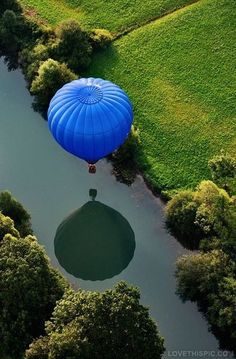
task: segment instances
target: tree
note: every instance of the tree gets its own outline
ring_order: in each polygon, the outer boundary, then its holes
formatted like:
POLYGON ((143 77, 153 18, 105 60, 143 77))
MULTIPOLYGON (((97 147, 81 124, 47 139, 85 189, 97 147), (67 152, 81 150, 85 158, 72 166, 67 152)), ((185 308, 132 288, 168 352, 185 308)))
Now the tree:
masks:
POLYGON ((44 324, 50 317, 57 300, 61 298, 64 292, 66 286, 65 282, 56 270, 52 268, 43 248, 37 242, 35 237, 29 236, 24 239, 15 238, 8 233, 0 243, 0 324, 0 337, 1 347, 6 354, 11 354, 12 358, 17 359, 21 358, 21 354, 33 339, 44 333, 44 324))
POLYGON ((201 228, 195 222, 196 215, 199 204, 194 198, 195 194, 191 191, 187 190, 180 192, 171 199, 168 203, 166 207, 166 223, 167 227, 174 236, 185 246, 190 249, 198 248, 199 242, 205 235, 201 228))
POLYGON ((221 332, 230 337, 232 343, 234 343, 232 349, 236 351, 236 279, 233 277, 227 277, 222 279, 219 284, 219 289, 217 294, 214 294, 211 298, 211 304, 208 310, 208 316, 211 324, 218 328, 221 332))
POLYGON ((74 20, 69 20, 60 24, 56 31, 58 38, 58 43, 55 47, 55 57, 58 61, 66 63, 71 70, 77 73, 81 70, 86 69, 90 63, 91 59, 92 48, 89 40, 89 36, 86 32, 82 30, 78 22, 74 20))
POLYGON ((205 313, 216 334, 227 339, 227 344, 230 349, 236 350, 235 342, 236 336, 236 297, 235 262, 231 260, 229 255, 225 254, 222 250, 212 250, 212 251, 195 255, 186 255, 181 257, 177 262, 177 291, 183 300, 187 300, 197 301, 201 308, 205 313))
POLYGON ((22 39, 19 37, 21 25, 22 25, 21 16, 19 16, 14 12, 10 10, 6 10, 3 14, 1 19, 0 26, 0 56, 5 56, 8 61, 9 65, 9 69, 13 69, 17 68, 18 62, 18 53, 21 48, 22 44, 22 39))
POLYGON ((53 59, 49 59, 42 63, 38 70, 38 74, 32 83, 30 91, 35 97, 33 104, 34 110, 41 112, 45 117, 50 101, 58 89, 59 89, 65 84, 71 81, 76 79, 78 77, 74 73, 69 70, 65 64, 61 64, 53 59))
POLYGON ((210 239, 213 237, 218 236, 225 237, 229 230, 229 214, 233 206, 233 199, 228 195, 226 191, 220 188, 211 181, 202 181, 197 188, 195 192, 189 191, 181 191, 169 201, 166 207, 166 221, 167 227, 176 238, 189 249, 197 249, 201 240, 205 238, 210 239))
MULTIPOLYGON (((21 237, 24 237, 28 235, 28 234, 32 234, 31 220, 31 216, 30 215, 27 211, 12 195, 9 191, 5 191, 0 193, 0 210, 4 215, 9 217, 14 221, 14 225, 15 227, 19 232, 21 237)), ((8 232, 10 233, 15 236, 16 236, 13 232, 8 232)))
POLYGON ((18 1, 16 0, 1 0, 0 5, 0 16, 7 10, 11 10, 17 13, 21 13, 22 11, 21 7, 18 1))
POLYGON ((202 181, 197 188, 194 198, 195 202, 199 203, 196 214, 195 223, 201 228, 205 235, 209 237, 216 236, 220 236, 224 234, 224 232, 228 230, 228 221, 227 221, 230 208, 232 204, 232 201, 226 191, 220 188, 215 184, 211 181, 202 181))
POLYGON ((63 359, 68 358, 75 359, 79 358, 90 359, 135 359, 140 358, 151 359, 160 358, 164 351, 163 340, 158 331, 156 325, 149 316, 148 309, 144 307, 139 303, 140 297, 139 291, 135 288, 129 287, 124 282, 120 282, 113 290, 108 290, 103 293, 81 291, 75 292, 72 290, 67 291, 63 297, 57 304, 51 319, 46 326, 47 336, 32 343, 26 354, 27 359, 45 358, 56 359, 63 359), (47 355, 45 355, 45 347, 47 347, 47 355))
POLYGON ((50 48, 45 45, 41 43, 37 43, 33 48, 31 46, 23 49, 20 54, 20 62, 22 65, 23 71, 26 78, 29 83, 31 84, 33 80, 37 75, 38 70, 41 64, 49 58, 50 48))
POLYGON ((111 43, 113 38, 111 34, 108 30, 102 29, 95 29, 91 32, 90 37, 90 39, 92 46, 94 50, 101 50, 107 48, 111 43))
POLYGON ((212 177, 215 182, 231 193, 234 193, 236 189, 236 158, 230 155, 231 154, 223 153, 223 151, 220 155, 214 156, 210 161, 209 159, 208 165, 211 171, 212 177))
POLYGON ((3 14, 1 18, 0 25, 0 56, 4 56, 9 68, 12 69, 17 68, 19 59, 18 57, 20 51, 31 44, 35 43, 38 37, 42 36, 42 25, 41 27, 29 17, 25 17, 23 14, 10 10, 6 10, 3 14))
POLYGON ((209 160, 208 164, 211 171, 213 180, 218 181, 220 181, 228 177, 235 177, 236 175, 236 158, 235 158, 229 154, 220 153, 222 154, 215 156, 210 160, 209 160))
POLYGON ((16 237, 18 238, 20 237, 19 233, 14 226, 14 224, 13 220, 9 217, 5 216, 0 212, 0 241, 3 240, 4 236, 7 234, 11 234, 16 237))
POLYGON ((207 302, 207 298, 213 294, 218 292, 218 284, 225 276, 232 275, 234 270, 234 265, 229 256, 220 250, 214 250, 209 252, 182 256, 177 261, 177 268, 176 272, 177 282, 177 293, 185 300, 197 300, 201 302, 207 302))

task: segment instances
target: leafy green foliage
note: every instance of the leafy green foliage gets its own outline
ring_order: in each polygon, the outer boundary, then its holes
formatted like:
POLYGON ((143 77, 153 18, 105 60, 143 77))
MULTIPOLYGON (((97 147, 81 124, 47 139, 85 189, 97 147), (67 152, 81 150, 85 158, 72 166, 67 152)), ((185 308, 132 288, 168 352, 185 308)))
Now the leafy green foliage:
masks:
POLYGON ((184 300, 196 300, 206 314, 210 323, 217 331, 217 333, 223 335, 228 338, 227 342, 229 349, 236 350, 236 302, 236 282, 235 278, 236 268, 235 263, 231 260, 229 255, 220 250, 215 250, 208 252, 195 255, 189 255, 181 257, 177 262, 177 270, 176 274, 178 283, 177 291, 184 300))
POLYGON ((229 154, 220 153, 222 154, 215 156, 210 160, 209 159, 208 165, 211 171, 212 177, 215 182, 222 187, 232 194, 236 193, 236 157, 234 157, 229 154))
POLYGON ((112 35, 111 34, 108 30, 102 29, 94 29, 90 34, 90 40, 92 43, 92 45, 93 49, 97 50, 106 49, 111 43, 113 39, 112 35))
POLYGON ((195 192, 189 191, 183 191, 174 196, 169 202, 166 207, 166 223, 168 228, 187 248, 194 249, 198 248, 200 240, 204 238, 211 238, 215 236, 225 237, 231 229, 229 222, 230 214, 234 207, 234 201, 229 196, 225 190, 221 189, 211 181, 202 181, 195 192))
POLYGON ((29 236, 24 239, 15 238, 8 233, 0 243, 0 285, 1 289, 0 294, 0 338, 1 346, 7 354, 11 354, 11 357, 18 359, 29 344, 33 338, 37 337, 44 332, 44 324, 45 320, 49 319, 57 300, 61 298, 64 292, 65 287, 65 283, 61 276, 51 266, 43 248, 36 241, 35 237, 29 236))
POLYGON ((7 10, 11 10, 17 13, 21 13, 22 11, 20 4, 18 0, 1 0, 0 5, 0 16, 7 10))
POLYGON ((4 216, 0 211, 0 241, 3 239, 6 234, 11 234, 16 237, 18 238, 20 237, 19 233, 14 226, 14 222, 10 217, 4 216))
POLYGON ((71 81, 76 79, 77 77, 73 72, 69 70, 65 64, 61 64, 53 59, 49 59, 42 63, 38 70, 38 74, 32 83, 30 90, 35 97, 33 104, 34 109, 40 112, 46 117, 46 112, 49 105, 50 101, 58 89, 59 89, 65 84, 71 81))
POLYGON ((6 10, 2 16, 0 24, 0 54, 1 56, 5 55, 9 63, 9 68, 12 69, 16 68, 18 64, 18 53, 22 46, 22 39, 19 35, 19 31, 22 30, 23 24, 21 16, 17 15, 11 10, 6 10))
MULTIPOLYGON (((15 229, 16 228, 19 232, 21 237, 24 237, 28 235, 28 234, 32 234, 31 219, 30 215, 27 211, 12 195, 9 191, 5 191, 0 193, 0 210, 5 216, 9 216, 14 222, 15 229)), ((10 233, 14 235, 14 233, 8 232, 10 233)))
POLYGON ((216 235, 223 235, 224 231, 227 231, 228 220, 228 214, 232 203, 231 199, 225 190, 221 189, 215 184, 211 181, 202 181, 196 190, 194 199, 199 205, 196 213, 195 222, 202 230, 208 237, 216 235))
POLYGON ((69 290, 57 304, 52 316, 46 327, 47 337, 41 338, 31 344, 30 348, 26 353, 26 359, 46 358, 55 359, 69 358, 120 359, 133 359, 140 358, 151 359, 160 358, 164 350, 163 344, 163 340, 158 331, 156 325, 149 316, 148 309, 139 304, 140 296, 139 292, 136 288, 128 287, 124 282, 120 282, 113 290, 108 290, 103 293, 69 290), (47 346, 47 355, 44 354, 47 346))
POLYGON ((166 207, 166 223, 167 227, 174 236, 176 236, 181 243, 188 248, 193 249, 198 247, 200 239, 204 238, 205 235, 201 228, 195 221, 198 208, 199 204, 194 198, 194 192, 185 190, 179 193, 172 198, 168 203, 166 207))
POLYGON ((55 58, 61 62, 66 63, 71 70, 77 72, 83 69, 87 68, 91 61, 91 57, 92 49, 87 32, 83 31, 80 26, 79 23, 74 20, 70 20, 60 24, 56 31, 58 39, 58 43, 55 47, 55 58))
MULTIPOLYGON (((220 329, 221 332, 225 335, 229 335, 230 338, 233 344, 236 342, 236 329, 235 331, 236 325, 236 281, 235 277, 226 277, 221 280, 218 285, 218 292, 211 297, 211 301, 212 305, 209 307, 208 314, 210 321, 212 325, 220 329)), ((236 349, 236 345, 235 344, 231 349, 236 349)))
POLYGON ((12 69, 16 68, 19 64, 19 53, 26 47, 31 45, 32 46, 39 37, 43 35, 43 31, 44 27, 39 25, 30 18, 26 17, 22 14, 11 10, 6 10, 0 18, 0 56, 4 56, 9 68, 12 69))
POLYGON ((37 75, 38 70, 41 64, 49 58, 49 53, 48 49, 45 45, 41 44, 37 44, 33 49, 29 48, 25 48, 20 54, 21 62, 23 66, 23 70, 26 78, 29 82, 31 84, 33 80, 37 75))
POLYGON ((224 277, 233 273, 233 263, 227 254, 220 250, 214 250, 209 252, 182 256, 177 262, 177 270, 176 274, 178 282, 178 292, 184 300, 188 299, 193 300, 204 300, 208 294, 218 293, 218 284, 224 277))

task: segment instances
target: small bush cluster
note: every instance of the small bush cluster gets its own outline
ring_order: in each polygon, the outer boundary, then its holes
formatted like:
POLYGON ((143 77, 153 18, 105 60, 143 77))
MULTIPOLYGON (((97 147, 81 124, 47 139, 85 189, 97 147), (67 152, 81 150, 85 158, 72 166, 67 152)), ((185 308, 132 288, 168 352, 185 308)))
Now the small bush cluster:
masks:
POLYGON ((69 20, 58 25, 55 29, 37 22, 33 19, 24 14, 17 0, 2 0, 0 7, 0 56, 4 56, 7 63, 10 69, 15 69, 20 65, 26 78, 30 92, 34 95, 34 109, 46 117, 48 104, 55 93, 61 86, 75 78, 78 78, 80 73, 86 69, 90 63, 93 52, 99 50, 108 46, 112 40, 112 37, 108 31, 101 29, 97 29, 90 32, 83 30, 78 22, 73 20, 69 20), (56 80, 59 72, 61 74, 56 82, 56 80), (55 81, 54 85, 51 81, 55 81))

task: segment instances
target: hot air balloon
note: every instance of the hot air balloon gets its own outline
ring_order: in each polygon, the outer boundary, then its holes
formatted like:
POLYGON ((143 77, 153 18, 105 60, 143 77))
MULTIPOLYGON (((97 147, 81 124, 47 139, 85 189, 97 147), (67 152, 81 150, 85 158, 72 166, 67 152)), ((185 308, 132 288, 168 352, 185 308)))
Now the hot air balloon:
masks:
POLYGON ((133 119, 133 114, 132 105, 126 93, 118 86, 109 81, 98 78, 81 78, 65 85, 58 91, 52 99, 48 111, 48 123, 49 129, 57 142, 68 152, 86 161, 89 165, 89 173, 96 173, 95 162, 111 153, 122 145, 130 132, 133 119))

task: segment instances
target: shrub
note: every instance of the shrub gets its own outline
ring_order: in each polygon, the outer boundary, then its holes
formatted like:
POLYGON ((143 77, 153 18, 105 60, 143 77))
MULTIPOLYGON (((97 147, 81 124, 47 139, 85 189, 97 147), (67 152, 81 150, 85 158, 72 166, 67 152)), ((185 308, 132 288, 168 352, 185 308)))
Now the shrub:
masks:
POLYGON ((102 29, 94 29, 90 34, 90 39, 92 47, 95 50, 99 50, 106 49, 111 43, 113 39, 112 35, 111 34, 108 30, 102 29))
POLYGON ((174 236, 186 247, 191 249, 198 248, 199 242, 205 235, 201 228, 195 222, 197 211, 199 204, 194 198, 195 194, 191 191, 182 191, 173 197, 168 203, 166 207, 166 223, 167 227, 174 236))
POLYGON ((185 300, 196 300, 204 302, 207 302, 209 297, 214 293, 218 293, 218 284, 225 276, 232 275, 234 266, 228 255, 220 250, 214 250, 209 252, 182 256, 177 261, 177 268, 176 272, 177 282, 177 293, 185 300))
POLYGON ((54 52, 54 58, 59 61, 66 63, 71 70, 78 73, 79 71, 87 68, 90 63, 91 59, 92 48, 90 44, 89 37, 87 33, 81 29, 79 23, 74 20, 70 20, 60 24, 56 31, 58 41, 55 45, 54 52))
POLYGON ((156 325, 149 315, 148 310, 139 303, 140 297, 139 291, 135 288, 129 287, 122 281, 112 290, 108 290, 103 293, 83 291, 79 290, 77 293, 72 290, 67 291, 63 297, 57 304, 51 319, 47 324, 46 329, 48 339, 33 342, 26 354, 26 359, 47 358, 55 359, 58 358, 90 358, 97 359, 101 358, 106 359, 135 359, 139 358, 152 359, 156 359, 160 358, 164 351, 163 340, 158 331, 156 325), (47 355, 39 357, 39 353, 42 353, 47 345, 47 355))
POLYGON ((9 216, 14 222, 14 226, 19 232, 22 238, 29 234, 32 234, 31 219, 30 215, 29 214, 23 206, 12 196, 10 192, 6 191, 0 193, 0 210, 5 216, 9 216))
POLYGON ((22 65, 23 71, 26 78, 30 85, 36 76, 40 65, 50 57, 50 49, 45 45, 41 43, 36 44, 33 48, 29 47, 22 50, 20 54, 20 62, 22 65))
POLYGON ((231 199, 225 190, 221 189, 215 184, 211 181, 202 181, 197 188, 195 194, 194 199, 199 205, 196 214, 195 223, 201 228, 205 235, 209 237, 214 236, 219 236, 224 235, 225 231, 227 231, 228 223, 228 216, 230 208, 232 202, 231 199))
POLYGON ((34 109, 39 112, 45 117, 46 117, 47 110, 49 105, 50 101, 55 94, 57 90, 61 88, 65 84, 77 78, 77 77, 74 73, 69 70, 65 64, 61 64, 53 59, 49 59, 42 63, 38 70, 38 74, 32 83, 30 90, 35 97, 33 104, 34 109))
POLYGON ((214 181, 225 189, 231 194, 235 193, 236 189, 236 158, 228 154, 221 153, 221 154, 213 157, 208 163, 208 165, 211 171, 212 177, 214 181))

